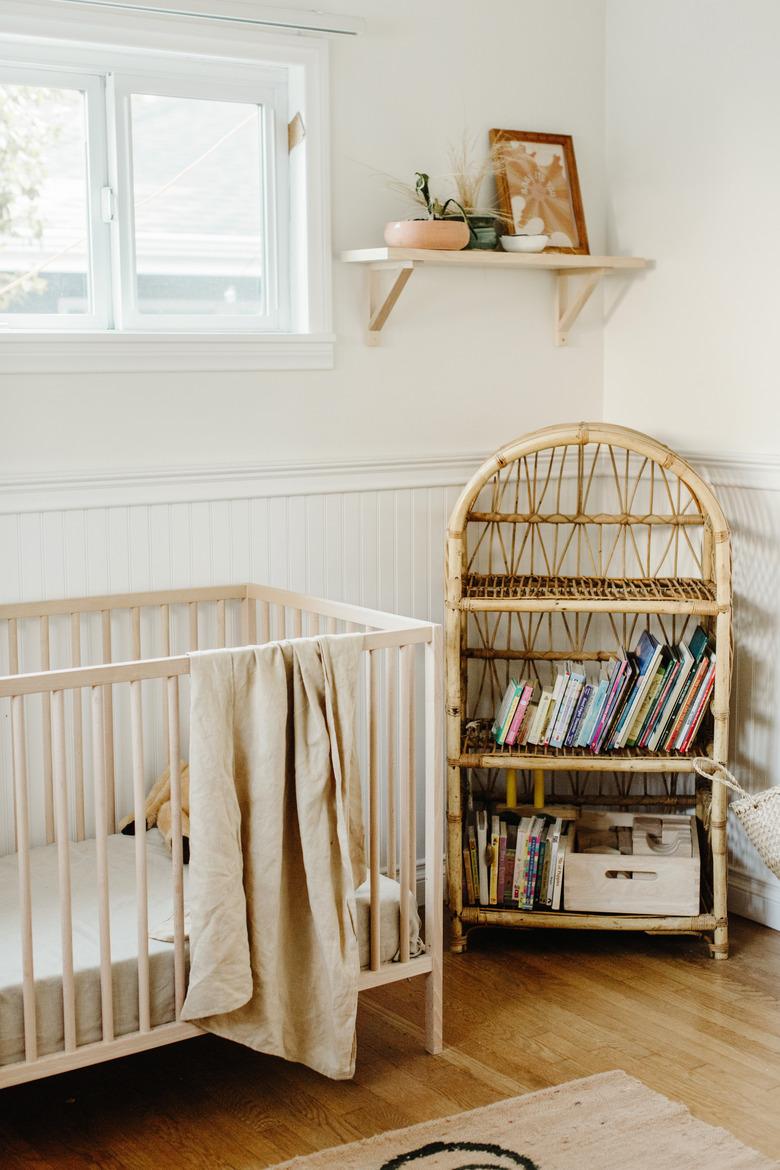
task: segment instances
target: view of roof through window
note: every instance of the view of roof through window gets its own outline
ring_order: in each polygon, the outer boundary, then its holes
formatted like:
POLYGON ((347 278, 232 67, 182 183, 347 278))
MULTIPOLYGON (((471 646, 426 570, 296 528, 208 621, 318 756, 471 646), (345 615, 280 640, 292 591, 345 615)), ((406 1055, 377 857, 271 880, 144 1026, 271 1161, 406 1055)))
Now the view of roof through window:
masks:
MULTIPOLYGON (((145 314, 258 314, 264 312, 264 194, 261 108, 250 104, 133 93, 131 108, 137 308, 145 314)), ((86 105, 80 90, 5 83, 0 89, 0 311, 11 313, 82 314, 90 311, 88 223, 86 105)), ((131 197, 131 192, 118 191, 117 199, 131 197)))

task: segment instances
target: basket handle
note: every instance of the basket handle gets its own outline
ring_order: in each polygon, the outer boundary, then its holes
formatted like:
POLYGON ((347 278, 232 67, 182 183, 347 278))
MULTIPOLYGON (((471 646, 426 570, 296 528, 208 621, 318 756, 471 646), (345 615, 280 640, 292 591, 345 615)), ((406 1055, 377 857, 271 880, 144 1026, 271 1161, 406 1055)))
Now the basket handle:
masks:
POLYGON ((704 778, 721 784, 744 797, 750 796, 740 785, 731 772, 723 765, 706 757, 699 757, 693 760, 693 766, 696 773, 704 778))

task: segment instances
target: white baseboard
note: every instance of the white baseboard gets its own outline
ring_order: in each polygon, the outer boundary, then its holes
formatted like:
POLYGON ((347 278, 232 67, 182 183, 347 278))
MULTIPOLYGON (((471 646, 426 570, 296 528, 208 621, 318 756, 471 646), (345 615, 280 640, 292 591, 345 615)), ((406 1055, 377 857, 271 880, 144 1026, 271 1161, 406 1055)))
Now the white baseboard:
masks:
POLYGON ((729 910, 733 913, 761 923, 775 930, 780 930, 780 881, 731 870, 729 877, 729 910))

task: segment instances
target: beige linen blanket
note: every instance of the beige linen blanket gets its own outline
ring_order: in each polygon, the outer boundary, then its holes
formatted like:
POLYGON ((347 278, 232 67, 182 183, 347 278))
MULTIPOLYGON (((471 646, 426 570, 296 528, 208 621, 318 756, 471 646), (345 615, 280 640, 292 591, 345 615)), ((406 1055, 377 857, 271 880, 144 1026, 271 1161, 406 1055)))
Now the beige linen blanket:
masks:
POLYGON ((366 877, 360 787, 355 751, 355 716, 360 634, 286 641, 259 647, 194 653, 191 657, 190 768, 190 976, 182 1016, 219 1035, 308 1066, 334 1079, 353 1076, 359 963, 354 890, 366 877))

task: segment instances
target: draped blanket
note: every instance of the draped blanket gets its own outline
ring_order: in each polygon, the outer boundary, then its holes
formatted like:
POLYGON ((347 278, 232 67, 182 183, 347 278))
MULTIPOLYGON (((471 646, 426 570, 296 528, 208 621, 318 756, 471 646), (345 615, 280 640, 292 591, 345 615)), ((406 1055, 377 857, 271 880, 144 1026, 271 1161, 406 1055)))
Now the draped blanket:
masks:
POLYGON ((359 963, 354 889, 366 878, 359 776, 355 753, 355 717, 360 634, 295 640, 256 647, 193 653, 191 659, 190 766, 190 976, 182 1016, 209 1031, 261 1051, 305 1064, 331 1078, 344 1079, 353 1076, 359 963))

